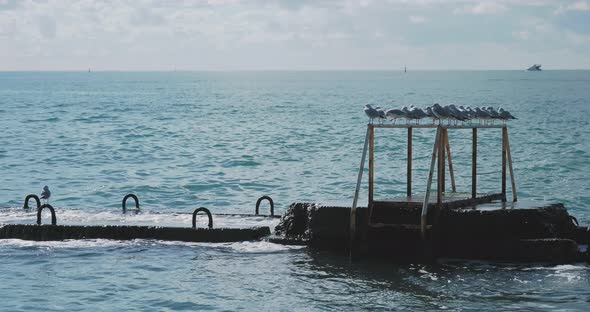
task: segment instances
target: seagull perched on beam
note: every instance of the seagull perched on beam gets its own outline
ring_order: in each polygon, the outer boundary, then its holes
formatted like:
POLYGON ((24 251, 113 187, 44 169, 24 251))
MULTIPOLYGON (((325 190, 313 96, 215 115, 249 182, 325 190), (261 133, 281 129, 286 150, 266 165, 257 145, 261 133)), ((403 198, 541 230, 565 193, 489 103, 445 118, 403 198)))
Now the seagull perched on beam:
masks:
POLYGON ((387 117, 395 124, 396 119, 400 118, 404 118, 406 115, 402 110, 398 109, 390 109, 386 111, 386 117, 387 117))
POLYGON ((370 121, 368 121, 372 124, 374 119, 380 117, 379 111, 368 104, 366 104, 364 110, 365 114, 369 117, 370 121))

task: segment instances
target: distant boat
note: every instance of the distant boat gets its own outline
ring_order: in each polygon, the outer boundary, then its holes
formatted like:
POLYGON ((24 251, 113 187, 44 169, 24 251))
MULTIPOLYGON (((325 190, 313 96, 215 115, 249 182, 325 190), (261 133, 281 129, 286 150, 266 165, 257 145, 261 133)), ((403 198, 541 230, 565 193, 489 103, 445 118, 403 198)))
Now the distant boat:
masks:
POLYGON ((541 66, 541 64, 534 64, 534 65, 528 68, 527 71, 542 71, 541 66))

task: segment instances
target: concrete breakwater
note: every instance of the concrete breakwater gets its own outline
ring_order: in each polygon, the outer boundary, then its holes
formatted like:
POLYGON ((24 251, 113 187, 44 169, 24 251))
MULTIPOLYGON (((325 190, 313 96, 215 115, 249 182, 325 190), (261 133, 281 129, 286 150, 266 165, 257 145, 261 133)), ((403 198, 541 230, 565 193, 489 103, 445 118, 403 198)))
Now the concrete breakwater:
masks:
POLYGON ((347 253, 351 250, 353 255, 386 257, 395 261, 430 261, 439 257, 475 259, 498 261, 542 261, 558 263, 566 263, 586 259, 586 255, 578 251, 578 243, 587 243, 590 238, 588 229, 576 226, 563 204, 554 204, 525 209, 503 209, 487 210, 465 209, 446 209, 441 211, 435 224, 430 223, 426 232, 426 239, 422 239, 419 223, 420 211, 416 208, 394 209, 380 212, 379 220, 390 220, 384 224, 368 222, 367 209, 360 208, 357 212, 357 223, 360 227, 352 241, 349 235, 350 207, 327 207, 309 203, 296 203, 291 205, 276 228, 276 233, 283 236, 288 242, 303 241, 313 248, 347 253), (394 219, 398 224, 392 227, 394 219))
MULTIPOLYGON (((75 239, 110 239, 119 240, 142 239, 152 239, 174 241, 197 242, 232 242, 254 240, 259 240, 271 234, 269 226, 261 226, 245 228, 213 228, 213 214, 206 207, 199 207, 192 212, 192 228, 161 226, 117 225, 57 225, 57 218, 55 209, 49 204, 40 205, 40 200, 36 195, 30 194, 25 198, 24 209, 29 209, 29 199, 35 199, 37 206, 37 225, 23 224, 12 224, 0 225, 0 239, 8 239, 12 238, 41 241, 75 239), (207 229, 197 228, 196 219, 198 213, 204 213, 208 219, 207 229), (46 208, 51 214, 51 225, 41 225, 42 212, 46 208)), ((139 198, 134 194, 127 194, 122 201, 123 214, 127 213, 126 202, 128 198, 134 199, 136 210, 139 214, 139 198)), ((256 204, 256 216, 258 216, 260 202, 265 199, 271 204, 271 217, 272 217, 274 205, 271 198, 263 195, 256 204)))
POLYGON ((197 242, 232 242, 254 240, 258 240, 271 234, 268 226, 247 228, 218 228, 214 229, 146 226, 90 226, 68 225, 41 225, 9 224, 0 227, 0 239, 16 238, 27 240, 47 241, 52 240, 79 239, 110 239, 119 240, 142 239, 152 239, 174 241, 197 242))
POLYGON ((578 244, 587 244, 590 240, 590 228, 578 226, 562 204, 551 204, 535 207, 504 209, 443 209, 435 214, 429 214, 428 224, 423 238, 420 226, 420 208, 410 206, 391 209, 387 207, 375 207, 370 219, 366 208, 357 209, 357 229, 355 237, 350 237, 350 208, 321 206, 313 203, 293 203, 283 215, 272 236, 269 226, 245 228, 212 228, 212 218, 209 212, 209 228, 196 228, 195 217, 200 210, 208 212, 206 208, 198 208, 193 214, 193 228, 173 227, 115 225, 56 225, 54 216, 51 225, 40 225, 40 209, 38 209, 38 225, 26 224, 9 224, 0 226, 0 239, 13 238, 30 240, 105 239, 127 240, 132 239, 151 239, 192 242, 229 242, 266 239, 283 244, 307 245, 313 249, 334 251, 359 257, 384 257, 394 261, 428 262, 440 258, 459 258, 498 261, 540 261, 556 263, 564 263, 590 259, 587 252, 580 252, 578 244))

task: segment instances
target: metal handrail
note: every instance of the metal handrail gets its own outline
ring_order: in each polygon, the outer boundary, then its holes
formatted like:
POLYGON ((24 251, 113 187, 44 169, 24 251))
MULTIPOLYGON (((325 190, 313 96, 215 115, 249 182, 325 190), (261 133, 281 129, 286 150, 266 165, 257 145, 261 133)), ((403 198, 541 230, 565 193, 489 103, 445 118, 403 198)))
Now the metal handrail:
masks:
POLYGON ((271 197, 266 195, 259 198, 256 203, 255 214, 255 215, 259 215, 259 209, 260 205, 263 200, 267 200, 269 202, 270 206, 270 216, 273 217, 274 217, 274 203, 271 197))
POLYGON ((23 209, 29 209, 29 201, 30 199, 34 199, 36 203, 37 207, 37 209, 39 209, 41 205, 41 203, 40 199, 37 195, 33 194, 30 194, 26 196, 24 203, 23 209))
POLYGON ((192 220, 192 228, 195 229, 196 229, 196 217, 199 212, 204 212, 207 214, 208 218, 208 227, 210 230, 213 226, 213 220, 211 212, 207 208, 203 207, 198 207, 200 208, 195 209, 193 213, 192 220))
POLYGON ((49 204, 45 204, 41 206, 40 206, 37 211, 37 225, 41 225, 41 213, 44 208, 48 208, 50 210, 51 214, 51 223, 52 225, 56 225, 56 216, 54 208, 50 205, 49 204))
POLYGON ((134 194, 128 194, 126 195, 125 195, 122 201, 122 207, 123 213, 126 213, 126 201, 130 198, 134 199, 136 208, 136 212, 139 212, 140 208, 139 205, 139 201, 138 197, 134 194))

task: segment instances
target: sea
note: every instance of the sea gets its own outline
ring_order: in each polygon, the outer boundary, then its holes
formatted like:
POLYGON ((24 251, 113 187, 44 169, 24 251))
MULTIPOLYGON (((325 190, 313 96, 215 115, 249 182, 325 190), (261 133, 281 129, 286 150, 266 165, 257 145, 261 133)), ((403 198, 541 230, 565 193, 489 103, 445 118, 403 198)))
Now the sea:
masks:
MULTIPOLYGON (((366 103, 385 108, 439 104, 503 107, 517 117, 508 128, 518 199, 539 202, 561 202, 581 224, 590 224, 590 71, 538 71, 300 71, 222 72, 0 72, 0 224, 36 222, 35 212, 22 209, 26 194, 39 194, 45 184, 53 191, 49 203, 56 208, 57 224, 122 224, 191 227, 191 212, 198 207, 206 207, 214 213, 214 227, 275 226, 279 220, 260 216, 236 216, 220 214, 254 214, 256 200, 264 194, 273 197, 276 214, 282 214, 292 202, 314 202, 324 205, 351 206, 368 122, 362 108, 366 103), (138 195, 142 212, 122 214, 121 199, 130 192, 138 195)), ((443 259, 433 264, 395 264, 385 261, 361 259, 351 262, 348 257, 297 246, 286 246, 264 241, 229 243, 190 243, 150 240, 73 240, 46 242, 0 239, 0 311, 148 311, 205 310, 320 311, 401 310, 587 311, 590 300, 590 270, 588 264, 504 263, 443 259)), ((406 194, 406 132, 401 129, 376 129, 375 198, 389 198, 406 194)), ((498 192, 501 187, 501 130, 481 129, 478 133, 478 192, 498 192)), ((471 192, 471 130, 453 129, 448 131, 458 192, 471 192)), ((413 191, 424 193, 434 135, 433 129, 414 129, 413 191)), ((367 204, 367 182, 365 174, 360 193, 360 206, 367 204)), ((268 204, 262 203, 261 212, 268 215, 268 204)), ((207 225, 205 219, 198 218, 199 227, 207 225)))

